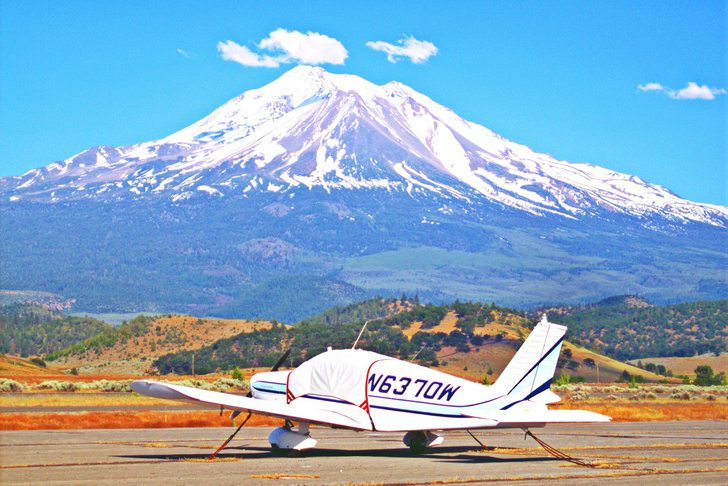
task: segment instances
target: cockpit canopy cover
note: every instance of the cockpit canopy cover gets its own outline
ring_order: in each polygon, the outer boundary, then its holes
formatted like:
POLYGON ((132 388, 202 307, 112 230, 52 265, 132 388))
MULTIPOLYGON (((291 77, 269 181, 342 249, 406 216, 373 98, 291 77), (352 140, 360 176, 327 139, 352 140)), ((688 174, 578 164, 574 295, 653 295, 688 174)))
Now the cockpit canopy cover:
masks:
POLYGON ((296 398, 308 395, 315 395, 340 399, 357 406, 364 404, 367 399, 367 385, 368 373, 374 362, 393 359, 370 351, 360 350, 329 350, 307 361, 290 373, 287 386, 287 394, 290 402, 296 398))

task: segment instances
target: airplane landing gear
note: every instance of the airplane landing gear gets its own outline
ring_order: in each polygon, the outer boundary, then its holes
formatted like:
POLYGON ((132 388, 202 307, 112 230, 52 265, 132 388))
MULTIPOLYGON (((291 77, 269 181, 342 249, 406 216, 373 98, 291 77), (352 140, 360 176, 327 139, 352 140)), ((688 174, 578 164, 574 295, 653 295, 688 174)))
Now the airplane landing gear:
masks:
POLYGON ((404 444, 408 446, 412 452, 421 453, 431 447, 437 446, 443 443, 444 439, 445 438, 429 431, 416 431, 414 432, 407 432, 403 438, 404 444))
POLYGON ((281 427, 274 429, 270 434, 268 438, 270 444, 273 449, 290 449, 300 451, 310 449, 316 447, 317 441, 309 436, 309 423, 300 423, 297 431, 293 431, 289 426, 281 427))

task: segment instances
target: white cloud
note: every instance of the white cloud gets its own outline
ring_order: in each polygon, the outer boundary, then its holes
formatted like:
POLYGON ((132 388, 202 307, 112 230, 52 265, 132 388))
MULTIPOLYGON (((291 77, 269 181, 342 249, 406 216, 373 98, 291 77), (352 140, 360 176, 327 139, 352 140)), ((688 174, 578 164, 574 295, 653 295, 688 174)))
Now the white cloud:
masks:
POLYGON ((192 58, 192 53, 177 47, 176 52, 179 54, 184 57, 188 59, 192 58))
POLYGON ((288 31, 284 29, 278 29, 272 32, 257 45, 258 49, 265 52, 257 53, 230 40, 218 43, 217 48, 223 59, 235 62, 250 67, 277 67, 283 64, 297 63, 313 65, 328 64, 342 65, 349 54, 341 42, 328 36, 314 32, 303 33, 298 31, 288 31))
POLYGON ((661 91, 665 88, 659 83, 651 82, 643 85, 641 84, 637 86, 637 89, 644 92, 647 91, 661 91))
POLYGON ((370 41, 365 44, 372 49, 387 53, 387 60, 392 63, 396 63, 401 58, 408 57, 410 61, 416 64, 424 63, 432 56, 437 55, 438 49, 432 42, 418 40, 413 37, 406 37, 397 41, 397 45, 382 41, 370 41))
POLYGON ((694 82, 688 82, 686 87, 679 90, 668 90, 668 96, 674 99, 689 100, 697 99, 708 100, 714 100, 716 95, 721 95, 726 94, 726 90, 724 89, 711 88, 706 85, 701 86, 694 82))
POLYGON ((258 46, 260 49, 277 50, 283 51, 290 59, 301 63, 314 65, 323 64, 331 64, 342 65, 348 56, 348 52, 338 40, 322 34, 311 32, 305 34, 298 31, 287 31, 283 29, 277 29, 269 34, 268 38, 262 40, 258 46))
POLYGON ((224 60, 232 61, 250 67, 277 67, 281 64, 282 60, 268 55, 260 55, 253 52, 245 46, 241 46, 231 40, 224 42, 218 42, 217 49, 224 60))
POLYGON ((720 88, 711 88, 706 85, 699 85, 691 80, 684 88, 677 90, 664 86, 659 83, 652 82, 644 84, 640 84, 636 87, 639 91, 646 92, 651 91, 662 92, 672 99, 687 100, 693 100, 697 99, 708 100, 713 100, 716 96, 726 94, 727 90, 720 88))

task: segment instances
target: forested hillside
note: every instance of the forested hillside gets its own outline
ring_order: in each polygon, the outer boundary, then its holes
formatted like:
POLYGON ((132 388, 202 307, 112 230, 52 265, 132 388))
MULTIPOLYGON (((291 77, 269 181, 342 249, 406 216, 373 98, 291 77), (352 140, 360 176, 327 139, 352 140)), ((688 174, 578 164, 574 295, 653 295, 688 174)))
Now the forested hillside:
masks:
POLYGON ((551 321, 568 325, 570 339, 574 342, 620 360, 637 359, 646 357, 689 356, 711 352, 716 353, 726 350, 728 338, 728 300, 694 302, 665 306, 655 306, 640 298, 632 296, 621 296, 607 299, 591 305, 574 307, 562 307, 547 309, 551 321))
POLYGON ((154 318, 148 316, 140 315, 131 320, 132 321, 122 323, 119 327, 108 327, 97 334, 67 347, 48 354, 46 358, 50 361, 69 355, 76 354, 100 353, 105 349, 114 346, 117 342, 141 336, 147 333, 154 318))
POLYGON ((67 347, 103 332, 109 332, 114 328, 107 323, 88 317, 63 317, 44 306, 29 304, 12 304, 0 306, 0 352, 25 356, 51 353, 67 347))
MULTIPOLYGON (((500 341, 506 338, 518 338, 518 334, 510 334, 505 329, 491 327, 489 335, 484 327, 490 323, 508 324, 519 330, 521 336, 528 331, 528 321, 521 313, 491 305, 476 303, 456 303, 449 306, 419 305, 414 301, 374 299, 356 305, 333 309, 291 327, 279 325, 270 329, 243 334, 219 341, 211 346, 195 351, 198 373, 203 373, 240 367, 270 367, 287 348, 292 349, 287 365, 294 366, 322 352, 329 346, 336 348, 350 348, 366 320, 370 321, 359 342, 357 347, 404 359, 414 357, 426 364, 438 364, 437 352, 446 347, 465 352, 488 341, 500 341), (435 329, 451 311, 456 317, 446 332, 435 329)), ((164 356, 154 362, 160 373, 189 373, 191 369, 192 352, 182 352, 164 356)))
MULTIPOLYGON (((162 356, 154 364, 160 373, 190 374, 193 361, 199 374, 236 368, 269 368, 290 347, 291 353, 284 366, 294 367, 328 348, 350 348, 365 322, 369 322, 358 343, 357 347, 435 367, 439 370, 476 381, 493 382, 507 365, 535 322, 520 312, 490 304, 456 302, 447 306, 438 306, 405 299, 373 299, 354 305, 332 309, 293 326, 274 325, 272 329, 260 330, 231 337, 194 351, 190 350, 162 356)), ((612 382, 634 374, 648 381, 660 381, 664 378, 566 342, 557 369, 557 375, 563 373, 593 382, 612 382)))
POLYGON ((46 359, 59 366, 77 369, 82 372, 143 373, 149 372, 152 360, 166 354, 185 350, 192 351, 211 344, 221 339, 247 332, 271 328, 271 323, 266 321, 248 320, 231 320, 174 315, 148 316, 141 315, 114 328, 107 329, 96 335, 71 346, 47 355, 46 359))

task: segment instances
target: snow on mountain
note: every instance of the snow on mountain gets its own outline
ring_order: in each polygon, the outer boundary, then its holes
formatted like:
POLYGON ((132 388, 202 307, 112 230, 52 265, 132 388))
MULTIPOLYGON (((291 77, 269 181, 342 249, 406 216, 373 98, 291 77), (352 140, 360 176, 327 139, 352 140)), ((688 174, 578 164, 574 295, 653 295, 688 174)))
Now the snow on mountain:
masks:
POLYGON ((110 199, 141 198, 155 195, 177 201, 201 195, 217 197, 248 196, 260 191, 285 192, 322 187, 325 191, 364 189, 404 191, 413 196, 429 194, 470 203, 485 200, 538 215, 554 214, 569 218, 590 214, 624 214, 641 218, 657 216, 680 222, 698 222, 728 227, 728 207, 694 203, 681 198, 666 189, 632 176, 591 165, 565 162, 505 139, 481 125, 468 122, 425 96, 400 83, 392 82, 379 86, 353 75, 335 75, 317 67, 297 66, 263 88, 250 90, 227 102, 205 118, 161 140, 123 147, 94 147, 65 160, 0 181, 0 191, 11 200, 110 199))

